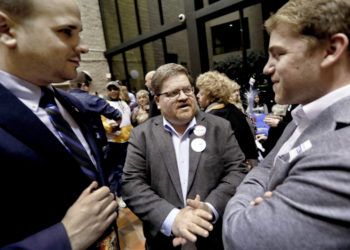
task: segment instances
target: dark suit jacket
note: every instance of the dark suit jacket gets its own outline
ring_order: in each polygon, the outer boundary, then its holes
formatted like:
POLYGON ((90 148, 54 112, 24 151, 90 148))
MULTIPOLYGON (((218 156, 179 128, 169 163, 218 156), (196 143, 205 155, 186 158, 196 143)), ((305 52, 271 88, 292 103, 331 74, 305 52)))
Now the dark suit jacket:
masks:
MULTIPOLYGON (((134 128, 131 136, 124 170, 122 192, 123 198, 132 211, 143 221, 144 231, 147 243, 148 249, 174 249, 171 245, 172 238, 164 236, 160 231, 162 224, 169 213, 174 208, 184 208, 184 203, 181 188, 175 152, 172 141, 171 134, 164 129, 162 116, 157 116, 134 128)), ((229 122, 222 118, 209 114, 199 112, 196 117, 197 124, 203 125, 207 130, 203 138, 207 144, 205 150, 198 153, 190 149, 189 155, 190 159, 187 198, 194 198, 198 193, 202 200, 213 205, 218 212, 221 218, 228 199, 235 193, 236 186, 240 183, 243 176, 243 168, 239 167, 244 157, 235 138, 229 122)), ((221 230, 221 219, 219 219, 208 239, 198 239, 198 249, 222 249, 221 230)), ((194 133, 190 133, 190 141, 198 137, 194 133)))
MULTIPOLYGON (((63 227, 60 222, 68 209, 91 182, 83 173, 77 163, 58 140, 36 115, 11 93, 0 84, 0 158, 1 162, 0 187, 1 204, 0 209, 0 249, 16 249, 21 248, 38 250, 43 249, 70 249, 69 240, 63 227), (11 246, 3 247, 14 242, 18 243, 11 246)), ((86 125, 91 122, 84 114, 84 110, 80 102, 62 91, 58 91, 59 93, 57 97, 78 124, 90 147, 96 160, 99 173, 99 181, 101 185, 105 184, 101 169, 102 159, 102 151, 97 147, 96 132, 86 125)))

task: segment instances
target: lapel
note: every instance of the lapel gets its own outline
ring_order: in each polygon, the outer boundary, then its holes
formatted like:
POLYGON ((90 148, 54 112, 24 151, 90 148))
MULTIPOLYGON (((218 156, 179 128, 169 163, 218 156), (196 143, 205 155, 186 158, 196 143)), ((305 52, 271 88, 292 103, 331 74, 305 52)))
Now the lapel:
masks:
POLYGON ((346 127, 350 125, 350 111, 348 107, 350 106, 350 97, 346 97, 329 107, 320 114, 312 123, 300 136, 296 142, 294 146, 295 147, 301 144, 307 140, 324 133, 328 131, 334 131, 346 127))
MULTIPOLYGON (((312 123, 299 137, 289 152, 276 158, 276 163, 271 172, 271 176, 269 186, 270 189, 272 189, 280 183, 285 177, 288 173, 290 169, 291 165, 289 162, 290 158, 290 152, 298 147, 302 144, 309 140, 311 140, 314 138, 322 139, 322 134, 326 134, 330 132, 350 126, 350 110, 345 107, 349 107, 350 103, 350 97, 346 97, 331 106, 322 112, 312 123)), ((283 135, 283 140, 280 140, 276 150, 273 157, 269 158, 270 160, 274 160, 276 154, 283 144, 292 134, 296 127, 292 121, 286 129, 285 133, 283 135)), ((327 143, 323 144, 319 142, 316 143, 317 147, 326 147, 327 143)))
POLYGON ((51 132, 32 111, 25 106, 21 101, 0 84, 0 125, 3 129, 16 138, 24 144, 36 151, 39 151, 43 155, 49 159, 54 160, 64 159, 70 156, 64 147, 51 132))
POLYGON ((164 165, 170 176, 171 181, 175 189, 179 199, 184 203, 182 193, 180 180, 177 163, 175 151, 173 145, 172 138, 170 133, 164 129, 163 124, 163 116, 156 117, 154 122, 155 126, 153 126, 153 133, 155 137, 156 141, 156 145, 159 145, 159 149, 160 155, 164 165))
MULTIPOLYGON (((195 175, 197 171, 200 159, 202 155, 202 154, 205 150, 201 152, 195 152, 191 147, 191 143, 193 139, 198 138, 192 131, 190 134, 189 158, 189 168, 188 185, 187 192, 187 196, 189 192, 190 191, 193 184, 195 175)), ((207 128, 207 122, 202 112, 198 111, 196 118, 197 125, 201 125, 207 128)), ((203 137, 205 138, 203 138, 206 142, 210 141, 208 139, 208 128, 207 131, 203 137)))
POLYGON ((75 102, 72 96, 63 91, 54 88, 55 96, 59 101, 69 113, 78 125, 82 133, 90 148, 96 162, 96 166, 97 170, 96 175, 97 177, 98 175, 102 185, 106 185, 107 183, 102 171, 101 160, 100 156, 101 154, 96 143, 94 136, 94 131, 88 126, 89 122, 83 114, 85 110, 82 105, 79 104, 79 102, 75 102))

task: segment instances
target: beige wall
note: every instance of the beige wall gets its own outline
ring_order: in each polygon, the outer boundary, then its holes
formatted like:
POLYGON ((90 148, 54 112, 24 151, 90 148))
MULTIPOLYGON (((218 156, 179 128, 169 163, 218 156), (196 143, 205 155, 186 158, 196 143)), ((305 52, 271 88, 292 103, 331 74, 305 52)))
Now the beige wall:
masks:
POLYGON ((108 65, 103 53, 104 53, 106 49, 102 25, 100 12, 99 7, 98 0, 77 0, 80 7, 83 26, 82 37, 84 42, 89 46, 90 50, 88 54, 82 56, 82 60, 81 65, 79 69, 86 70, 91 73, 93 79, 92 90, 100 93, 104 92, 104 88, 107 82, 106 75, 109 71, 108 65))

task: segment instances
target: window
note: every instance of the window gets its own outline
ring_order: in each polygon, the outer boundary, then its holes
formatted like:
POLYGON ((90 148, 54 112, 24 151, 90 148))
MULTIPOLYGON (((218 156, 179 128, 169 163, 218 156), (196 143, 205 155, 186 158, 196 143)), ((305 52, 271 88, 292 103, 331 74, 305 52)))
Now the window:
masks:
MULTIPOLYGON (((213 46, 213 55, 217 55, 240 50, 242 46, 240 21, 238 20, 233 21, 211 27, 212 40, 213 46)), ((245 47, 246 49, 250 48, 249 28, 248 23, 248 18, 244 18, 243 24, 244 36, 245 47)))

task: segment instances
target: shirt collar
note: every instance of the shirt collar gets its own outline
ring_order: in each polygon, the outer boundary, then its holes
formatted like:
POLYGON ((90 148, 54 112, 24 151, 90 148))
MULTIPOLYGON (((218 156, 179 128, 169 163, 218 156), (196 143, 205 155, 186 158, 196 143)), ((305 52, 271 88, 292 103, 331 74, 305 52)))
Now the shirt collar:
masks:
POLYGON ((307 125, 313 120, 323 111, 338 101, 345 97, 350 96, 350 84, 349 84, 345 86, 337 89, 323 96, 316 100, 305 105, 300 105, 293 110, 292 113, 293 120, 294 120, 297 126, 307 125))
POLYGON ((22 102, 29 108, 35 112, 38 108, 41 95, 41 91, 40 87, 33 84, 8 73, 0 70, 0 83, 13 94, 22 102))
POLYGON ((166 120, 164 116, 163 117, 163 125, 165 130, 173 134, 175 134, 180 137, 185 135, 191 131, 193 130, 197 123, 196 122, 196 118, 194 117, 188 125, 183 135, 178 134, 174 128, 171 124, 171 123, 166 120))

